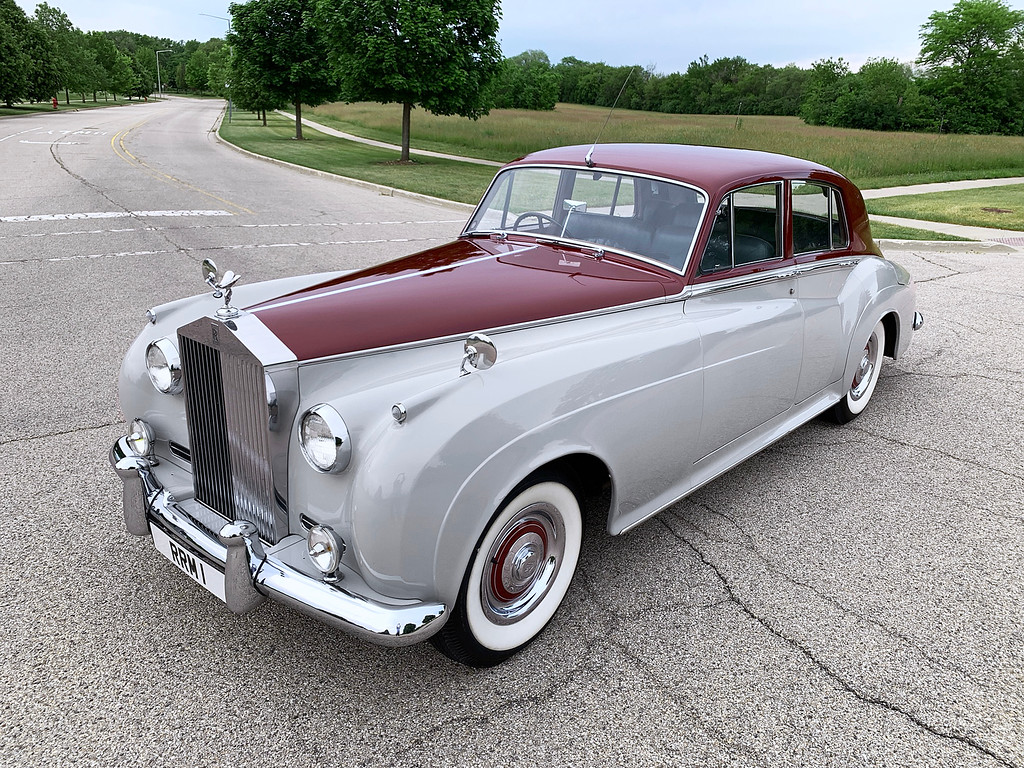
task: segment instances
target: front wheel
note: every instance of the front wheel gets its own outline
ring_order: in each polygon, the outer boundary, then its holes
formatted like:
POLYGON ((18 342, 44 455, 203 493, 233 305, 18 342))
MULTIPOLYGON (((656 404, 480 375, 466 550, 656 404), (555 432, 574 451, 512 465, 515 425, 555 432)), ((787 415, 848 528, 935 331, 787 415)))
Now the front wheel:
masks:
POLYGON ((866 407, 873 393, 879 377, 885 346, 885 330, 883 322, 879 321, 874 328, 865 344, 858 366, 854 373, 849 390, 844 396, 828 413, 831 420, 839 424, 848 423, 858 416, 866 407))
POLYGON ((433 639, 434 646, 454 660, 475 667, 492 666, 510 657, 537 637, 550 620, 563 600, 575 571, 582 542, 582 517, 578 500, 567 486, 555 480, 534 483, 513 493, 513 498, 499 510, 481 537, 467 570, 452 617, 433 639))

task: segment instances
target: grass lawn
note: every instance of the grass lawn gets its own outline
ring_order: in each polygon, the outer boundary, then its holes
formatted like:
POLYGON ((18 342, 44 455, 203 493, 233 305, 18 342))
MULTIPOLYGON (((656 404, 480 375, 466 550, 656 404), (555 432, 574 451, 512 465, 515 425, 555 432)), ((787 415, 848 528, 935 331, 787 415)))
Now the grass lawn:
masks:
POLYGON ((304 141, 294 140, 294 120, 273 113, 269 115, 267 128, 252 113, 235 111, 231 122, 223 121, 219 132, 223 138, 249 151, 306 167, 317 169, 348 177, 460 202, 477 203, 497 169, 462 162, 420 157, 410 164, 397 164, 398 152, 334 138, 308 128, 303 128, 304 141))
POLYGON ((967 239, 943 233, 880 222, 871 222, 872 236, 877 239, 934 241, 970 241, 967 239))
POLYGON ((903 196, 865 201, 869 212, 873 214, 896 216, 924 220, 1019 231, 1024 231, 1024 185, 1007 186, 903 196))
MULTIPOLYGON (((810 157, 809 148, 837 145, 858 156, 858 164, 874 173, 890 172, 901 163, 925 167, 943 145, 948 151, 959 146, 960 172, 950 171, 867 177, 885 180, 887 184, 930 181, 942 178, 1000 176, 992 168, 1006 164, 1005 172, 1024 175, 1024 139, 1012 137, 938 136, 922 134, 892 134, 812 128, 793 118, 744 118, 737 129, 737 118, 687 117, 628 112, 617 127, 615 113, 605 137, 609 140, 664 141, 697 141, 681 130, 699 130, 698 143, 724 143, 723 138, 760 137, 750 145, 810 157), (921 145, 906 158, 878 137, 907 148, 917 141, 921 145), (837 135, 844 141, 828 142, 828 137, 837 135)), ((310 168, 460 202, 477 203, 492 177, 494 169, 466 163, 421 157, 409 165, 397 164, 397 152, 338 139, 304 127, 305 141, 294 141, 294 120, 275 114, 269 115, 267 128, 252 113, 235 111, 231 123, 223 122, 220 131, 223 138, 251 151, 310 168)), ((496 111, 478 122, 457 118, 439 118, 414 111, 413 147, 499 160, 511 159, 529 150, 531 141, 543 146, 581 142, 596 118, 606 116, 606 110, 562 104, 555 112, 496 111)), ((870 213, 1011 229, 1024 229, 1024 185, 963 192, 920 195, 866 201, 870 213), (982 212, 985 207, 1015 211, 1010 213, 982 212)), ((312 119, 351 133, 388 142, 400 142, 400 107, 367 104, 333 105, 312 109, 312 119)), ((888 239, 961 240, 949 235, 876 222, 871 225, 875 237, 888 239)))
POLYGON ((9 108, 0 103, 0 116, 12 116, 45 113, 52 113, 56 111, 71 111, 137 104, 145 103, 137 99, 130 101, 124 99, 93 102, 91 99, 84 102, 72 98, 70 105, 66 104, 62 98, 58 102, 58 109, 54 110, 50 102, 43 102, 35 104, 21 103, 9 108))
MULTIPOLYGON (((844 173, 863 188, 967 179, 1024 176, 1024 137, 882 132, 809 126, 797 118, 764 116, 699 116, 616 110, 612 115, 601 141, 673 142, 760 149, 814 160, 844 173)), ((608 109, 559 103, 554 111, 495 110, 477 121, 455 117, 437 117, 417 108, 412 115, 412 145, 419 148, 506 162, 536 149, 562 145, 593 143, 608 114, 608 109)), ((401 105, 334 103, 305 111, 306 116, 332 127, 369 138, 400 143, 401 105)))

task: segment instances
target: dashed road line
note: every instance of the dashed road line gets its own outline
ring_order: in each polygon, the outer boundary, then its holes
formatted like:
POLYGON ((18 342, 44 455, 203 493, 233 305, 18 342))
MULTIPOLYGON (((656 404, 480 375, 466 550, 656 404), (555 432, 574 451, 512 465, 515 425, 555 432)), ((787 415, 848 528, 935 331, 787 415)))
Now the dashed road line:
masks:
POLYGON ((323 247, 345 245, 362 245, 393 243, 440 242, 444 238, 381 238, 379 239, 361 239, 312 242, 294 242, 251 244, 225 245, 197 248, 185 247, 173 249, 107 253, 26 259, 9 261, 0 261, 0 266, 9 266, 33 263, 51 263, 129 257, 149 256, 153 255, 218 251, 233 251, 307 247, 323 247))
POLYGON ((29 129, 11 134, 0 138, 0 143, 14 137, 37 131, 41 131, 44 127, 40 126, 29 129))
POLYGON ((122 211, 52 214, 46 214, 0 217, 0 223, 11 223, 97 219, 138 218, 173 217, 226 216, 235 215, 227 211, 221 210, 182 210, 176 211, 167 210, 163 211, 122 211))

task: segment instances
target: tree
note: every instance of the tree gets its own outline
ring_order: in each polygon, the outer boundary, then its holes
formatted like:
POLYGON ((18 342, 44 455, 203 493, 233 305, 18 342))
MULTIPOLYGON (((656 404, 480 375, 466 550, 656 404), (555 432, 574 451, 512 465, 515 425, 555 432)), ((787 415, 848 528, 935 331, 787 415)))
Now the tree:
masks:
POLYGON ((1013 10, 1000 0, 960 0, 949 12, 934 12, 921 30, 922 49, 919 61, 926 70, 922 89, 937 99, 945 127, 952 131, 1018 133, 1024 132, 1022 113, 1024 106, 1024 53, 1021 46, 1024 33, 1024 11, 1013 10))
POLYGON ((207 90, 209 82, 209 67, 210 63, 208 54, 202 49, 198 49, 188 59, 185 70, 185 79, 187 87, 191 90, 202 93, 207 90))
POLYGON ((36 6, 34 21, 45 29, 55 48, 55 62, 59 88, 64 90, 66 104, 70 101, 69 87, 77 69, 84 64, 79 38, 69 18, 61 9, 49 6, 45 1, 36 6))
POLYGON ((546 54, 538 50, 530 50, 503 61, 498 73, 491 82, 490 93, 493 107, 538 110, 551 110, 555 107, 559 93, 559 78, 553 70, 546 54))
POLYGON ((487 86, 500 67, 501 55, 496 37, 500 15, 499 0, 318 0, 316 20, 331 46, 330 58, 341 81, 344 100, 403 104, 401 161, 409 160, 411 110, 416 105, 436 115, 458 115, 474 119, 488 113, 487 86))
POLYGON ((64 80, 57 47, 46 28, 34 19, 30 19, 27 25, 23 42, 23 49, 30 59, 31 65, 28 73, 29 85, 27 95, 32 102, 48 101, 63 89, 64 80))
POLYGON ((12 107, 14 102, 24 100, 29 87, 28 72, 31 66, 31 60, 24 50, 24 40, 28 25, 28 21, 24 11, 11 0, 0 0, 0 98, 7 107, 12 107))
POLYGON ((260 113, 265 127, 266 123, 266 114, 268 110, 280 109, 287 104, 287 100, 279 95, 262 89, 258 72, 254 72, 250 64, 240 57, 236 56, 231 59, 230 69, 231 92, 235 105, 240 109, 260 113))
POLYGON ((229 9, 233 19, 234 31, 227 36, 241 65, 249 75, 258 91, 273 95, 278 100, 291 102, 295 108, 295 139, 302 139, 301 110, 303 103, 314 107, 338 96, 337 78, 327 65, 328 47, 325 37, 312 20, 315 0, 251 0, 244 4, 232 4, 229 9))
POLYGON ((851 75, 848 64, 841 58, 836 60, 830 59, 820 60, 814 63, 807 83, 803 102, 800 109, 800 116, 810 125, 835 125, 836 105, 839 98, 849 87, 849 79, 851 75))

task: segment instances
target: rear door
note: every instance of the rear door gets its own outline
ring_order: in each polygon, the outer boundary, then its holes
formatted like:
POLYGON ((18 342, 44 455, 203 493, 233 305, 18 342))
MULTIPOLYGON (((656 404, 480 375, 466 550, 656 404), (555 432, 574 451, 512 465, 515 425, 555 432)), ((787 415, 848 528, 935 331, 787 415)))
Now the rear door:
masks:
POLYGON ((717 212, 712 232, 701 259, 691 298, 686 300, 684 313, 697 324, 701 339, 704 373, 703 409, 697 457, 698 461, 788 410, 794 403, 800 378, 804 332, 803 312, 796 289, 795 266, 792 258, 787 258, 783 225, 787 192, 784 181, 739 188, 726 197, 717 212))

